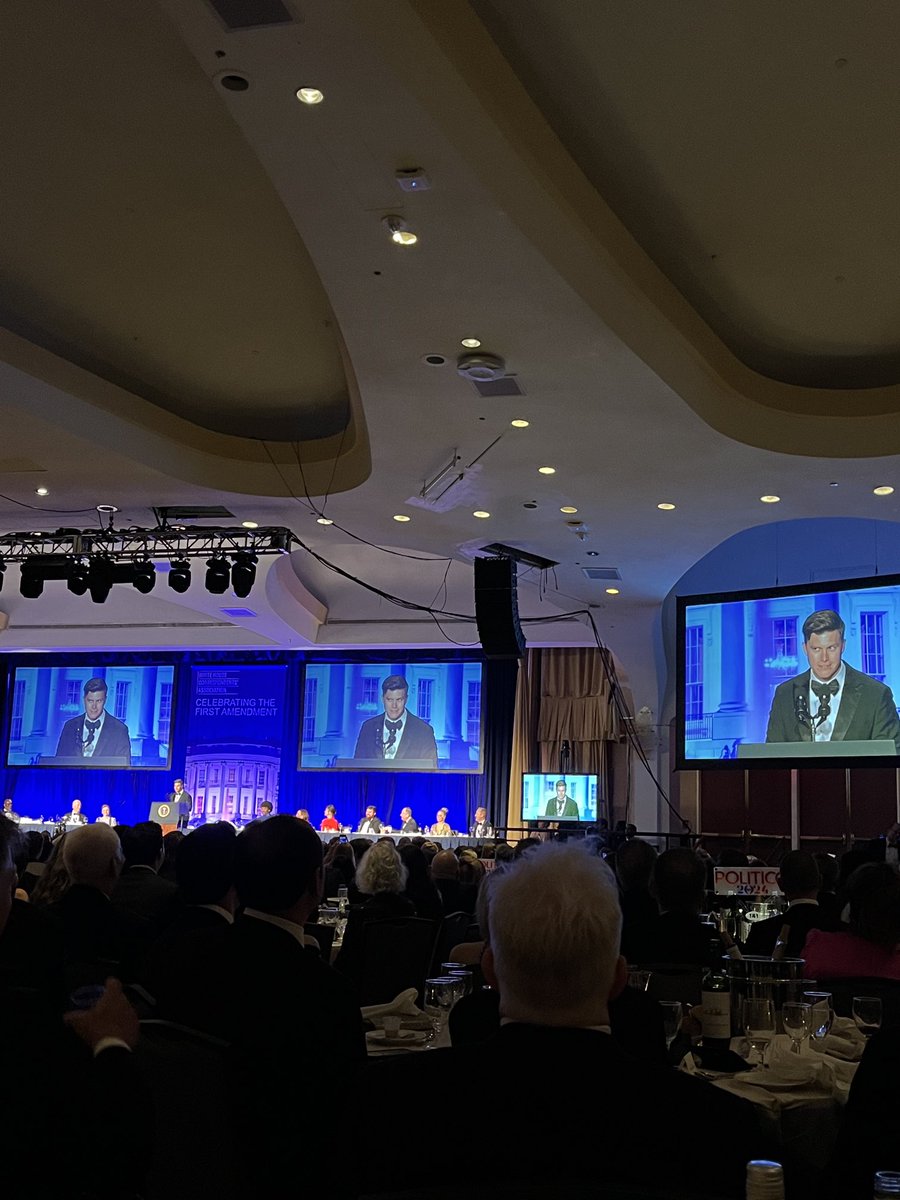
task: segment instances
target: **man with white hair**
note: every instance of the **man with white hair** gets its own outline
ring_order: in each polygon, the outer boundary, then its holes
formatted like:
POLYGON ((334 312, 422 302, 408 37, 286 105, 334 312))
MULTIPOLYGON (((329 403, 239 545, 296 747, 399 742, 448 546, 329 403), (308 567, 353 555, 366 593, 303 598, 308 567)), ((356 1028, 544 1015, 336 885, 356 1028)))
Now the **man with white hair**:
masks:
MULTIPOLYGON (((501 1168, 506 1185, 525 1180, 613 1182, 665 1188, 670 1195, 727 1196, 741 1194, 746 1163, 762 1149, 753 1135, 757 1123, 750 1105, 700 1079, 632 1059, 610 1036, 608 1002, 625 986, 626 966, 618 951, 621 921, 615 879, 605 864, 578 844, 545 843, 494 878, 488 900, 488 938, 481 964, 487 983, 499 991, 501 1028, 486 1042, 371 1063, 363 1085, 390 1112, 414 1095, 439 1094, 443 1112, 464 1112, 472 1107, 471 1081, 490 1069, 490 1138, 495 1146, 513 1145, 533 1133, 546 1140, 556 1126, 560 1136, 551 1153, 508 1156, 501 1168), (602 1156, 581 1152, 580 1131, 609 1149, 602 1156)), ((413 1186, 412 1167, 395 1157, 369 1156, 358 1164, 359 1190, 365 1193, 413 1186)))

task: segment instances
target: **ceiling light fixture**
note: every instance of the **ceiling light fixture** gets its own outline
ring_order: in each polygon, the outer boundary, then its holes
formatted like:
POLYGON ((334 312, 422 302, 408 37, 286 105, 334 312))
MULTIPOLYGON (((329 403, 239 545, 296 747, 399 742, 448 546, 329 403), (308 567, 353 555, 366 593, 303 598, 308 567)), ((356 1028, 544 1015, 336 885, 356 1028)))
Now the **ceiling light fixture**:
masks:
POLYGON ((329 526, 334 524, 333 520, 323 516, 319 516, 317 519, 317 523, 324 526, 329 526))
POLYGON ((551 475, 556 473, 556 468, 549 466, 542 466, 538 468, 539 473, 546 475, 551 475))
POLYGON ((254 529, 258 528, 258 523, 254 521, 242 521, 242 527, 249 529, 254 529))
POLYGON ((246 598, 250 593, 255 582, 257 557, 249 553, 240 552, 234 556, 234 560, 231 572, 232 585, 235 596, 239 598, 246 598))
POLYGON ((207 560, 207 570, 205 584, 206 590, 213 594, 219 595, 224 594, 228 587, 230 576, 230 565, 224 557, 214 556, 207 560))
POLYGON ((767 504, 779 503, 781 499, 780 496, 772 494, 768 494, 760 496, 760 501, 767 504))
POLYGON ((42 497, 46 497, 49 493, 49 489, 45 486, 40 486, 35 489, 35 494, 42 497))
POLYGON ((511 422, 511 426, 517 428, 527 428, 530 424, 528 420, 522 419, 513 419, 511 422))
POLYGON ((154 564, 149 558, 135 563, 133 572, 132 585, 141 594, 148 594, 153 590, 156 580, 156 573, 154 564))
POLYGON ((481 340, 475 337, 466 337, 461 340, 461 345, 468 349, 478 349, 482 344, 481 340))
POLYGON ((320 104, 324 99, 324 95, 322 91, 316 88, 307 86, 297 89, 296 93, 296 98, 302 103, 308 106, 314 106, 320 104))
POLYGON ((382 223, 388 230, 392 241, 396 244, 406 246, 415 244, 418 240, 418 235, 411 231, 404 219, 396 215, 390 215, 383 218, 382 223))
POLYGON ((478 518, 485 519, 490 517, 490 512, 485 510, 474 510, 472 516, 478 518))
POLYGON ((880 496, 886 496, 894 493, 894 488, 889 485, 881 485, 873 488, 873 494, 880 496))
POLYGON ((178 594, 183 594, 189 589, 191 582, 191 570, 190 563, 185 559, 172 559, 170 566, 168 581, 169 587, 178 594))
POLYGON ((616 595, 620 594, 620 590, 618 588, 610 587, 605 589, 606 594, 612 595, 616 595))
POLYGON ((657 509, 664 511, 673 511, 676 507, 674 503, 668 502, 662 502, 657 504, 657 509))
POLYGON ((569 515, 578 513, 577 507, 568 505, 560 507, 560 512, 569 515))
POLYGON ((107 555, 98 555, 91 558, 87 576, 88 588, 92 601, 97 604, 103 604, 107 599, 114 582, 114 564, 112 558, 107 555))
POLYGON ((411 519, 408 515, 404 514, 396 514, 392 517, 395 521, 403 523, 409 522, 411 519))

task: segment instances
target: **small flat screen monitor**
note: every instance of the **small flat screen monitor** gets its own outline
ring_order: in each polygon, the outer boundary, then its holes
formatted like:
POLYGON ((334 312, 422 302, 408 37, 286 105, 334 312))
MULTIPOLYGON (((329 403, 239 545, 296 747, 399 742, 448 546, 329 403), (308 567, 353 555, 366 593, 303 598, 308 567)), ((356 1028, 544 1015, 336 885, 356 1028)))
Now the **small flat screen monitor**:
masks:
POLYGON ((676 754, 678 768, 792 768, 900 765, 900 575, 822 582, 739 593, 717 593, 679 598, 677 607, 676 754))
POLYGON ((525 773, 522 780, 522 817, 524 821, 556 821, 589 824, 596 823, 598 806, 598 776, 590 774, 556 773, 525 773))
POLYGON ((99 666, 72 662, 64 666, 17 667, 10 685, 7 765, 86 769, 148 768, 167 769, 170 763, 170 742, 173 713, 174 666, 170 665, 99 666))

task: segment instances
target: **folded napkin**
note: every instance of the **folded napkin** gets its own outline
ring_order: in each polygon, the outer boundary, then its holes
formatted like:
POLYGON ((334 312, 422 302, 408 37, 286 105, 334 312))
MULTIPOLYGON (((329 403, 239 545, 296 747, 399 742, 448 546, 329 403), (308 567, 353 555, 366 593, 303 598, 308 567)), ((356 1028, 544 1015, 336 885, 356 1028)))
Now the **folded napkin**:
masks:
POLYGON ((865 1045, 865 1039, 856 1026, 855 1022, 849 1018, 835 1017, 830 1033, 823 1041, 820 1046, 822 1053, 831 1057, 848 1062, 856 1062, 861 1058, 865 1045))
POLYGON ((421 1015, 421 1010, 416 1006, 417 989, 409 988, 399 994, 391 1001, 375 1005, 361 1007, 361 1013, 364 1019, 372 1020, 376 1018, 381 1018, 387 1015, 412 1016, 421 1015))

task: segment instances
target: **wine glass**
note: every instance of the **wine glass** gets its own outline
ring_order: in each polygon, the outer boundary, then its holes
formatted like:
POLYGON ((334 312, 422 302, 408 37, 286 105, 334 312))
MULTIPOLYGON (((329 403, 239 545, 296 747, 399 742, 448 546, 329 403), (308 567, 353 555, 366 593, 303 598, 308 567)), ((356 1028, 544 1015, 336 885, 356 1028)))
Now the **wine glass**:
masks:
POLYGON ((811 1035, 812 1024, 812 1007, 809 1003, 795 1002, 786 1002, 782 1007, 782 1023, 791 1040, 791 1051, 800 1055, 802 1042, 811 1035))
POLYGON ((457 981, 446 977, 434 977, 425 981, 424 998, 424 1010, 427 1016, 431 1019, 434 1026, 436 1036, 441 1034, 457 995, 457 981))
POLYGON ((774 1007, 771 999, 763 998, 750 998, 743 1001, 743 1022, 745 1034, 752 1048, 759 1054, 759 1069, 769 1069, 766 1060, 766 1050, 776 1031, 774 1007))
POLYGON ((680 1029, 683 1014, 681 1001, 663 1000, 658 1002, 663 1014, 663 1023, 667 1049, 671 1046, 680 1029))
POLYGON ((881 1028, 882 1020, 882 1002, 879 997, 861 996, 855 996, 852 1000, 852 1013, 854 1021, 866 1040, 881 1028))
POLYGON ((818 1043, 822 1046, 831 1029, 834 1018, 833 1002, 831 993, 822 991, 804 991, 803 996, 803 1001, 811 1005, 811 1045, 818 1043))
POLYGON ((646 992, 648 988, 651 975, 651 971, 643 970, 635 966, 629 965, 627 969, 627 986, 631 987, 637 990, 646 992))

